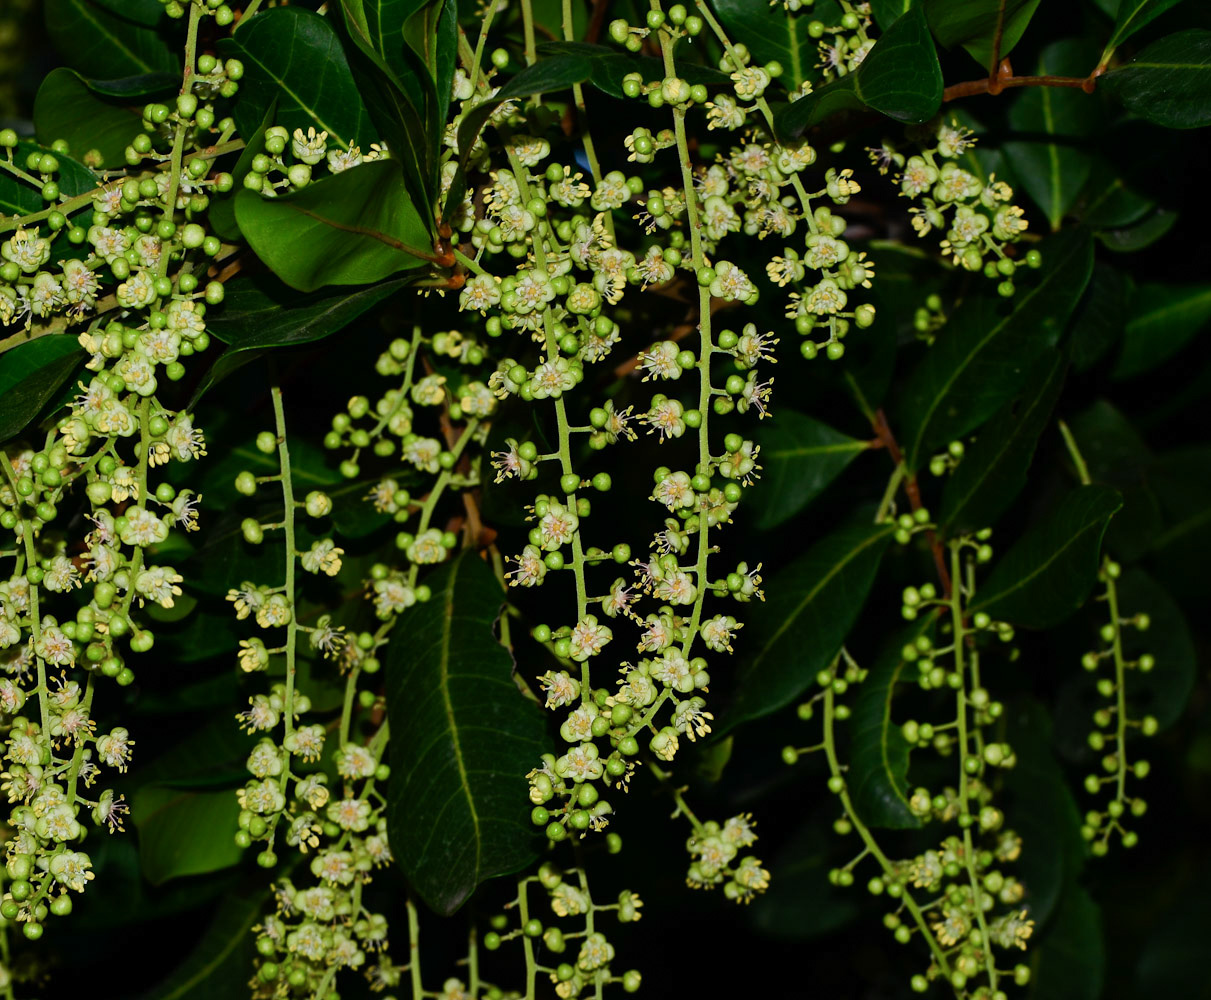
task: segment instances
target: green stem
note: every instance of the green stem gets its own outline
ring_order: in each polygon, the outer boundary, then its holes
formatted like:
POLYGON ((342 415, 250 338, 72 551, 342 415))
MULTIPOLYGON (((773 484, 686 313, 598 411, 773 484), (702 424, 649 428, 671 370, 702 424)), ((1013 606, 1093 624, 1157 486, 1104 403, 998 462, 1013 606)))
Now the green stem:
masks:
MULTIPOLYGON (((709 288, 698 286, 698 302, 700 343, 697 367, 699 374, 699 396, 698 409, 702 419, 698 429, 699 470, 710 469, 709 418, 712 396, 710 365, 713 348, 711 325, 709 288)), ((673 109, 674 131, 691 240, 691 265, 696 273, 707 265, 701 235, 701 226, 685 121, 685 107, 679 106, 673 109)), ((698 543, 695 570, 697 594, 682 650, 682 655, 688 655, 699 630, 708 582, 709 530, 706 516, 699 514, 698 543)), ((666 31, 658 33, 666 77, 675 77, 676 73, 672 38, 666 31)), ((660 0, 651 0, 651 10, 661 12, 660 0)))
POLYGON ((1058 425, 1067 449, 1076 469, 1078 477, 1082 485, 1090 485, 1092 481, 1089 472, 1088 467, 1079 449, 1075 439, 1066 422, 1059 420, 1058 425))
MULTIPOLYGON (((896 879, 895 869, 855 810, 847 787, 843 787, 839 797, 848 819, 870 853, 877 861, 889 882, 896 879)), ((907 887, 903 885, 900 897, 929 948, 943 976, 949 980, 951 971, 944 952, 926 922, 922 908, 912 897, 907 887)), ((825 751, 831 777, 843 777, 836 750, 834 726, 835 693, 830 685, 824 688, 824 709, 823 730, 825 751)))
POLYGON ((890 515, 890 509, 900 486, 904 479, 907 471, 904 463, 900 462, 895 468, 889 480, 874 519, 876 524, 886 521, 890 515))
POLYGON ((406 897, 406 905, 408 921, 410 955, 409 960, 409 966, 412 994, 412 1000, 421 1000, 423 993, 419 948, 419 920, 416 906, 410 894, 406 897))
POLYGON ((1125 675, 1125 664, 1121 638, 1122 624, 1119 610, 1117 590, 1113 577, 1106 573, 1106 593, 1111 622, 1114 632, 1112 647, 1115 672, 1116 720, 1116 748, 1115 755, 1117 763, 1116 786, 1117 791, 1116 800, 1122 803, 1125 799, 1125 788, 1127 772, 1126 740, 1128 719, 1127 714, 1125 675))
POLYGON ((654 762, 649 762, 649 767, 654 777, 668 786, 668 790, 678 807, 678 811, 688 819, 696 834, 700 835, 704 834, 704 826, 686 802, 682 789, 677 788, 671 784, 672 775, 671 771, 666 771, 654 762))
POLYGON ((958 737, 959 788, 958 796, 960 813, 959 820, 963 835, 964 861, 972 893, 972 903, 981 933, 986 972, 989 979, 989 988, 995 992, 997 984, 997 975, 983 909, 979 904, 983 892, 975 866, 975 849, 971 829, 975 819, 971 814, 966 763, 969 755, 967 713, 967 672, 964 662, 966 627, 964 622, 961 547, 960 543, 951 542, 950 576, 954 583, 949 601, 953 636, 954 671, 960 682, 956 692, 956 702, 958 737))
MULTIPOLYGON (((41 638, 41 619, 38 596, 38 587, 30 581, 28 585, 31 632, 34 644, 38 684, 36 693, 39 701, 42 739, 49 740, 49 725, 48 694, 44 659, 36 652, 41 638)), ((36 553, 33 544, 33 534, 31 522, 23 517, 21 523, 27 569, 37 565, 36 553)), ((18 480, 7 453, 0 449, 0 466, 3 470, 15 497, 20 498, 17 488, 18 480)))
MULTIPOLYGON (((290 618, 288 623, 285 648, 286 666, 285 689, 283 698, 284 738, 288 740, 294 731, 294 691, 296 671, 296 648, 298 627, 295 610, 295 578, 296 542, 295 523, 296 507, 293 490, 290 458, 287 440, 284 407, 279 377, 273 369, 271 390, 277 439, 284 513, 283 521, 285 556, 285 570, 284 591, 289 602, 290 618)), ((279 786, 284 790, 290 778, 290 759, 287 753, 279 786)))
MULTIPOLYGON (((165 204, 163 218, 168 221, 174 220, 183 164, 185 137, 192 127, 182 122, 176 127, 170 159, 170 185, 165 204)), ((190 3, 183 79, 180 95, 191 94, 196 58, 198 28, 201 16, 201 9, 197 3, 190 3)), ((166 276, 171 255, 165 251, 160 257, 157 267, 157 277, 166 276)))
MULTIPOLYGON (((536 1000, 536 982, 538 970, 534 952, 533 940, 527 935, 523 935, 523 947, 526 966, 525 991, 524 996, 525 1000, 536 1000)), ((518 885, 519 912, 522 928, 529 922, 528 893, 529 879, 520 879, 518 885)))

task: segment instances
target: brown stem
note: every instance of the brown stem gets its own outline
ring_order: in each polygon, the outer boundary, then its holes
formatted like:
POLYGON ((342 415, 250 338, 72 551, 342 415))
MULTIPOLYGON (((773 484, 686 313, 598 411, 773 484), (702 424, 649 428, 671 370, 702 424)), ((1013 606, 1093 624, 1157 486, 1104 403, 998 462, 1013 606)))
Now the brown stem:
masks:
MULTIPOLYGON (((944 89, 943 102, 981 94, 996 94, 1007 88, 1039 86, 1073 88, 1089 93, 1094 91, 1099 73, 1096 69, 1088 77, 1067 77, 1046 75, 1040 76, 1013 76, 1010 69, 1009 73, 999 72, 996 77, 987 77, 955 84, 944 89)), ((1007 66, 1007 60, 1002 63, 1002 67, 1007 66)))
MULTIPOLYGON (((899 466, 903 460, 902 453, 887 421, 884 411, 880 408, 875 413, 873 429, 887 451, 894 466, 899 466)), ((935 564, 944 597, 949 597, 952 584, 942 543, 933 529, 928 529, 927 538, 934 557, 935 564)), ((915 474, 907 473, 904 480, 905 491, 909 500, 911 509, 915 512, 923 507, 918 483, 915 474)))

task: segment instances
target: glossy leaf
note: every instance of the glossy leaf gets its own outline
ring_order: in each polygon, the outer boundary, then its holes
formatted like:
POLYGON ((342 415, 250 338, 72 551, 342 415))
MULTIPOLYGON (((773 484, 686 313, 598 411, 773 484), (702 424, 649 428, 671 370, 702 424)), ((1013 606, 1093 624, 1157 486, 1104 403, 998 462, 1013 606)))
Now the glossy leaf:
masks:
POLYGON ((1174 211, 1158 209, 1138 223, 1130 227, 1098 231, 1097 235, 1101 243, 1108 249, 1115 252, 1126 253, 1135 252, 1152 245, 1165 236, 1177 221, 1178 213, 1174 211))
POLYGON ((765 582, 766 601, 752 605, 745 627, 758 640, 752 647, 746 643, 738 677, 736 697, 723 722, 721 732, 769 714, 789 704, 814 681, 815 674, 835 656, 860 612, 884 551, 891 538, 892 526, 859 521, 835 530, 765 582))
POLYGON ((243 180, 251 170, 251 164, 256 156, 264 153, 264 133, 274 124, 276 105, 271 103, 256 131, 245 138, 245 146, 230 173, 233 179, 232 190, 226 194, 213 196, 207 217, 209 226, 220 238, 229 241, 238 240, 241 236, 235 215, 236 196, 244 189, 243 180))
POLYGON ((1190 29, 1167 36, 1146 47, 1127 65, 1107 72, 1099 81, 1099 90, 1105 90, 1132 112, 1153 123, 1175 129, 1187 129, 1211 124, 1211 30, 1190 29))
POLYGON ((1066 362, 1061 354, 1053 352, 1039 360, 1020 394, 995 413, 945 485, 938 523, 948 531, 973 530, 992 525, 1011 505, 1026 484, 1027 475, 1039 437, 1048 425, 1051 414, 1064 383, 1066 362))
POLYGON ((971 610, 987 612, 992 618, 1031 628, 1043 628, 1058 624, 1083 604, 1094 586, 1101 553, 1101 541, 1111 517, 1120 509, 1123 500, 1118 492, 1105 486, 1089 485, 1072 490, 1001 557, 978 593, 971 610))
POLYGON ((1082 816, 1065 775, 1053 752, 1052 721, 1047 709, 1037 702, 1029 701, 1008 708, 1005 739, 1014 750, 1017 762, 1013 768, 1002 772, 1006 790, 1012 798, 1005 812, 1014 816, 1014 829, 1021 835, 1024 845, 1035 845, 1035 850, 1023 850, 1015 865, 1015 875, 1026 886, 1025 902, 1039 934, 1047 924, 1066 890, 1075 885, 1088 850, 1081 834, 1082 816))
POLYGON ((1102 60, 1104 64, 1116 48, 1123 42, 1141 30, 1158 17, 1177 5, 1182 0, 1121 0, 1116 16, 1112 34, 1106 45, 1102 60))
POLYGON ((910 748, 901 731, 901 725, 892 720, 892 702, 897 684, 915 682, 917 675, 914 665, 902 659, 901 650, 923 633, 932 620, 930 616, 922 616, 916 622, 896 633, 885 645, 862 683, 854 703, 851 724, 852 745, 848 781, 854 806, 867 825, 896 829, 918 828, 922 822, 910 811, 908 777, 910 748))
POLYGON ((429 219, 436 189, 439 139, 446 117, 457 46, 455 4, 450 0, 342 0, 343 17, 350 37, 372 68, 366 74, 370 86, 362 88, 394 156, 403 164, 415 197, 424 207, 423 217, 429 219))
POLYGON ((714 0, 711 5, 733 42, 745 44, 758 65, 776 61, 782 65, 784 73, 783 80, 789 89, 795 89, 806 80, 819 77, 815 67, 819 60, 817 41, 809 36, 806 26, 815 19, 827 24, 838 24, 841 13, 835 3, 818 3, 805 10, 788 11, 781 4, 772 7, 763 0, 714 0))
POLYGON ((881 30, 886 31, 893 23, 913 6, 913 0, 870 0, 870 6, 874 19, 881 30))
MULTIPOLYGON (((621 99, 625 97, 621 81, 628 73, 635 72, 654 78, 663 71, 661 60, 651 56, 633 55, 608 46, 581 42, 548 41, 537 44, 539 57, 570 56, 584 61, 589 69, 585 82, 611 96, 621 99)), ((678 62, 678 74, 690 84, 723 85, 730 83, 729 76, 711 65, 678 62)))
POLYGON ((146 75, 126 81, 89 82, 71 69, 60 67, 50 72, 44 79, 35 98, 33 114, 37 134, 44 145, 61 138, 65 140, 80 157, 90 150, 97 150, 101 155, 98 167, 125 166, 124 151, 135 136, 143 133, 141 115, 131 105, 151 94, 176 89, 180 82, 174 77, 163 74, 146 75))
POLYGON ((1124 333, 1122 350, 1112 374, 1115 379, 1126 379, 1148 372, 1172 357, 1205 328, 1211 319, 1211 284, 1177 285, 1151 283, 1138 286, 1124 333))
POLYGON ((297 128, 328 132, 329 147, 345 149, 357 143, 364 151, 377 138, 337 34, 329 20, 295 5, 264 10, 241 24, 231 38, 220 41, 220 50, 225 56, 239 58, 245 67, 234 115, 240 134, 251 135, 261 123, 270 105, 276 102, 276 123, 292 132, 297 128))
POLYGON ((1155 202, 1134 191, 1127 180, 1105 159, 1099 157, 1094 160, 1089 179, 1077 202, 1074 212, 1083 223, 1095 229, 1128 227, 1140 221, 1155 207, 1155 202))
POLYGON ((459 908, 483 880, 522 869, 537 853, 527 807, 525 773, 536 765, 546 746, 544 718, 536 707, 521 696, 511 678, 512 658, 492 633, 505 596, 490 568, 473 552, 464 552, 431 578, 432 600, 402 616, 388 650, 386 687, 388 716, 392 729, 392 779, 389 786, 387 814, 395 857, 417 893, 436 911, 447 916, 459 908))
POLYGON ((43 407, 88 357, 73 335, 46 335, 15 347, 0 355, 0 441, 6 441, 19 433, 38 416, 43 407))
MULTIPOLYGON (((1043 211, 1052 230, 1058 230, 1065 215, 1075 202, 1090 175, 1093 158, 1080 141, 1089 135, 1098 123, 1098 105, 1079 89, 1050 87, 1022 88, 1009 110, 1009 123, 1015 132, 1051 138, 1047 140, 1012 141, 1004 144, 1004 153, 1026 192, 1043 211)), ((1095 57, 1091 48, 1082 40, 1063 40, 1047 46, 1040 56, 1036 69, 1039 75, 1083 75, 1088 72, 1095 57)))
POLYGON ((194 403, 207 391, 233 371, 270 349, 293 346, 322 339, 344 328, 368 310, 408 285, 408 279, 393 279, 353 291, 317 292, 301 295, 266 274, 250 280, 233 283, 225 298, 223 308, 208 317, 207 331, 229 346, 208 372, 192 398, 194 403))
POLYGON ((565 90, 590 78, 594 68, 594 62, 577 55, 555 55, 537 61, 520 72, 500 88, 495 95, 479 104, 465 114, 458 130, 459 166, 446 197, 446 206, 455 207, 462 203, 466 190, 466 176, 471 151, 494 110, 505 101, 525 98, 541 93, 550 93, 565 90))
POLYGON ((157 25, 164 14, 164 5, 158 0, 92 0, 96 5, 109 11, 127 20, 149 27, 153 27, 157 25))
POLYGON ((1034 954, 1029 1000, 1099 1000, 1102 994, 1106 958, 1100 909, 1085 889, 1073 885, 1063 896, 1046 933, 1031 943, 1034 954))
POLYGON ((144 876, 155 886, 177 877, 215 872, 239 863, 244 851, 229 837, 216 836, 216 831, 235 829, 240 807, 231 789, 213 791, 189 791, 150 785, 137 790, 131 802, 131 816, 139 834, 140 865, 144 876))
POLYGON ((1130 288, 1129 280, 1124 273, 1101 261, 1096 260, 1088 287, 1075 314, 1069 337, 1070 350, 1074 369, 1079 372, 1089 369, 1106 354, 1120 338, 1123 332, 1130 288))
POLYGON ((116 14, 91 0, 46 0, 44 6, 47 30, 52 41, 70 66, 87 77, 114 79, 153 73, 180 73, 179 53, 168 44, 159 32, 116 14))
POLYGON ((811 417, 789 410, 782 410, 758 429, 757 440, 761 448, 760 461, 763 467, 761 488, 753 493, 756 512, 756 527, 768 530, 796 515, 840 475, 857 456, 869 447, 867 442, 852 438, 811 417))
POLYGON ((1019 288, 1010 304, 989 293, 970 294, 955 311, 918 367, 909 376, 900 404, 903 429, 896 426, 909 468, 916 469, 935 449, 975 429, 1017 393, 1035 359, 1056 345, 1065 323, 1087 284, 1092 266, 1092 243, 1086 230, 1072 230, 1055 235, 1040 247, 1045 260, 1036 284, 1019 288))
POLYGON ((252 927, 263 919, 268 892, 232 892, 225 893, 213 918, 184 959, 159 985, 139 996, 136 1000, 213 1000, 218 997, 233 997, 246 990, 249 969, 255 954, 255 935, 251 933, 252 927))
POLYGON ((999 59, 1004 59, 1017 44, 1039 5, 1040 0, 925 0, 924 4, 930 27, 939 43, 947 49, 961 45, 985 71, 992 71, 993 49, 996 44, 999 59))
POLYGON ((842 111, 870 108, 900 122, 915 123, 926 121, 936 113, 941 104, 943 88, 941 71, 924 16, 919 6, 908 11, 879 38, 857 70, 818 89, 783 108, 776 116, 776 130, 782 135, 794 138, 832 114, 842 111))
MULTIPOLYGON (((0 214, 27 215, 43 210, 46 206, 38 188, 5 172, 0 172, 0 214)), ((55 153, 60 165, 57 181, 62 194, 71 197, 93 190, 98 186, 98 180, 90 170, 70 156, 55 153)), ((20 141, 14 151, 15 159, 19 162, 33 152, 50 152, 49 148, 30 141, 20 141)), ((60 240, 52 245, 52 261, 68 255, 57 253, 66 240, 60 240)), ((89 215, 87 211, 77 218, 83 218, 89 215)), ((0 237, 0 243, 8 237, 0 237)))
POLYGON ((236 221, 252 248, 279 278, 292 287, 308 293, 326 285, 354 285, 375 283, 403 270, 421 267, 425 262, 420 255, 431 255, 428 230, 416 210, 397 166, 388 159, 369 162, 316 182, 290 195, 268 200, 250 190, 241 191, 236 200, 236 221))

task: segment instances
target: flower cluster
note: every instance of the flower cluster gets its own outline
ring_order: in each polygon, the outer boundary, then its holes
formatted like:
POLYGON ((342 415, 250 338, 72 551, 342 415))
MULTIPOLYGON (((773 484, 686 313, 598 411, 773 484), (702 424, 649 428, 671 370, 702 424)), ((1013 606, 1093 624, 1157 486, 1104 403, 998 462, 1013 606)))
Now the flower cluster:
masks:
POLYGON ((191 53, 175 105, 149 104, 125 152, 126 170, 92 171, 104 163, 97 150, 71 150, 60 140, 45 148, 0 131, 0 171, 15 179, 32 211, 0 221, 0 323, 11 347, 36 337, 59 338, 83 348, 78 393, 35 444, 13 443, 0 453, 0 526, 9 535, 0 557, 11 562, 0 583, 0 716, 5 748, 3 789, 12 808, 6 828, 6 887, 0 914, 32 941, 40 937, 48 914, 66 915, 93 877, 91 856, 78 848, 90 828, 122 831, 127 803, 109 787, 92 790, 105 773, 127 771, 137 740, 125 726, 99 727, 93 712, 107 678, 125 687, 135 680, 131 659, 152 649, 155 639, 143 610, 148 604, 170 609, 182 594, 182 575, 161 555, 172 534, 197 529, 199 495, 168 482, 166 466, 205 456, 205 439, 189 413, 161 402, 160 392, 185 375, 185 360, 208 347, 205 310, 223 301, 223 284, 201 278, 222 244, 205 226, 210 192, 230 190, 231 176, 213 171, 211 150, 231 135, 230 120, 217 121, 216 103, 234 95, 242 66, 191 53))
MULTIPOLYGON (((954 264, 968 271, 983 271, 988 278, 999 281, 998 292, 1007 298, 1015 293, 1013 277, 1020 266, 1038 268, 1043 261, 1038 250, 1030 249, 1018 260, 1006 252, 1007 247, 1018 242, 1029 226, 1023 208, 1015 203, 1012 186, 990 174, 986 179, 961 166, 977 139, 973 132, 956 122, 938 119, 928 125, 910 128, 907 135, 920 151, 907 157, 888 145, 870 151, 872 160, 884 174, 894 165, 901 171, 895 177, 902 196, 920 203, 911 210, 913 228, 921 238, 936 229, 945 234, 939 248, 954 264)), ((931 325, 927 319, 925 325, 927 333, 931 325)))

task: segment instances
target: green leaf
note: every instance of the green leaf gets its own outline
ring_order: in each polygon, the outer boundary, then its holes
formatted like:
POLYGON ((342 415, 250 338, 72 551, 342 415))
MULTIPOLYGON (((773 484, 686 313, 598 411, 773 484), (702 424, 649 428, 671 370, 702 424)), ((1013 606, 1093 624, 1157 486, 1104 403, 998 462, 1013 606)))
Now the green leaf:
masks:
POLYGON ((894 526, 861 521, 844 526, 822 539, 768 580, 765 586, 767 600, 754 606, 746 624, 752 635, 759 637, 760 646, 746 652, 736 684, 737 694, 720 730, 721 734, 746 721, 769 715, 798 697, 837 653, 861 610, 894 526))
POLYGON ((218 832, 236 829, 239 805, 234 791, 229 789, 205 792, 181 790, 154 785, 138 788, 131 801, 131 817, 139 832, 139 852, 142 872, 150 883, 158 885, 177 877, 214 872, 238 864, 244 852, 230 836, 223 836, 218 832))
POLYGON ((1102 157, 1096 157, 1094 161, 1089 179, 1076 204, 1074 212, 1084 224, 1095 229, 1108 229, 1128 227, 1142 220, 1155 206, 1155 202, 1135 192, 1124 177, 1102 157))
POLYGON ((91 0, 46 0, 44 9, 48 34, 57 50, 71 67, 87 77, 114 79, 153 73, 180 73, 180 61, 176 49, 170 47, 159 32, 118 16, 91 0))
POLYGON ((898 412, 903 413, 901 443, 910 469, 916 469, 934 449, 975 429, 1018 391, 1035 359, 1056 346, 1067 318, 1076 305, 1088 281, 1092 265, 1092 242, 1086 229, 1061 232, 1041 244, 1044 263, 1037 285, 1018 289, 1011 305, 991 294, 977 292, 965 298, 907 382, 898 412))
POLYGON ((92 0, 96 5, 127 20, 149 27, 156 27, 164 13, 164 4, 157 0, 92 0))
POLYGON ((805 941, 837 930, 858 916, 859 908, 853 894, 830 884, 827 873, 833 862, 833 845, 827 832, 829 824, 823 816, 816 816, 798 828, 776 854, 770 867, 779 874, 766 892, 756 899, 751 908, 751 924, 764 937, 780 941, 805 941))
POLYGON ((1179 607, 1161 585, 1141 569, 1133 568, 1124 573, 1118 584, 1118 602, 1121 614, 1128 617, 1146 613, 1151 620, 1147 631, 1129 628, 1123 630, 1122 641, 1125 658, 1134 660, 1144 653, 1153 654, 1157 665, 1149 672, 1133 671, 1127 685, 1127 694, 1133 718, 1148 714, 1156 718, 1161 730, 1171 727, 1182 715, 1190 699, 1197 675, 1197 655, 1188 625, 1179 607))
POLYGON ((993 48, 999 32, 998 57, 1003 60, 1017 44, 1039 5, 1040 0, 925 0, 925 10, 930 26, 939 44, 948 49, 961 45, 985 71, 992 72, 993 48))
POLYGON ((1105 957, 1100 909, 1085 889, 1073 885, 1062 897, 1050 925, 1037 943, 1031 942, 1034 959, 1029 1000, 1100 1000, 1104 975, 1105 957))
POLYGON ((1021 538, 997 563, 980 591, 971 610, 987 612, 994 619, 1029 628, 1044 628, 1060 623, 1084 603, 1094 584, 1100 559, 1102 539, 1110 519, 1122 506, 1121 494, 1108 487, 1090 484, 1071 491, 1021 538))
POLYGON ((0 356, 0 441, 6 441, 18 434, 37 417, 43 407, 79 366, 88 359, 73 334, 44 336, 11 349, 0 356))
POLYGON ((1177 5, 1182 0, 1121 0, 1117 13, 1111 37, 1108 41, 1101 59, 1102 65, 1106 64, 1114 51, 1125 40, 1141 30, 1158 17, 1177 5))
POLYGON ((1105 248, 1116 253, 1132 253, 1150 246, 1167 234, 1177 220, 1177 212, 1172 212, 1167 209, 1159 208, 1141 222, 1123 229, 1107 229, 1099 230, 1097 237, 1105 248))
POLYGON ((102 156, 96 166, 111 167, 125 166, 124 151, 136 135, 143 133, 140 113, 128 106, 136 99, 167 89, 175 90, 179 82, 176 78, 165 74, 152 74, 121 81, 94 82, 86 80, 71 69, 61 67, 51 71, 44 79, 35 98, 33 113, 36 132, 45 145, 62 138, 78 156, 95 148, 102 156), (119 96, 113 91, 131 88, 129 92, 119 96))
POLYGON ((1134 113, 1152 123, 1175 129, 1188 129, 1211 124, 1211 30, 1190 29, 1167 36, 1146 47, 1127 65, 1107 72, 1099 79, 1099 90, 1103 89, 1134 113))
POLYGON ((1075 315, 1069 337, 1070 350, 1074 369, 1079 373, 1091 367, 1111 349, 1123 333, 1130 285, 1128 277, 1118 270, 1100 261, 1095 261, 1091 279, 1075 315))
MULTIPOLYGON (((1013 141, 1004 144, 1003 151, 1026 192, 1044 212, 1052 230, 1056 231, 1090 176, 1093 156, 1080 143, 1098 126, 1098 104, 1082 91, 1070 88, 1032 87, 1023 89, 1009 109, 1009 123, 1015 132, 1051 137, 1049 141, 1013 141)), ((1064 40, 1047 45, 1039 59, 1036 70, 1039 75, 1085 75, 1095 58, 1085 40, 1064 40)))
POLYGON ((195 393, 191 406, 206 392, 233 371, 270 349, 293 346, 320 340, 343 329, 368 310, 409 285, 408 279, 394 279, 353 291, 317 292, 300 295, 269 275, 260 275, 250 280, 233 282, 224 300, 223 308, 207 316, 207 331, 230 346, 207 373, 195 393))
POLYGON ((1122 350, 1111 376, 1119 380, 1134 377, 1152 370, 1174 355, 1203 330, 1211 319, 1211 284, 1183 285, 1148 283, 1139 286, 1131 305, 1130 315, 1125 328, 1122 350))
MULTIPOLYGON (((612 97, 625 98, 621 82, 628 73, 639 72, 646 78, 657 78, 663 71, 662 61, 654 57, 629 54, 607 46, 580 42, 546 41, 538 44, 537 51, 540 57, 569 56, 586 61, 589 71, 586 82, 612 97)), ((710 65, 678 62, 678 75, 691 84, 724 85, 730 82, 728 75, 710 65)))
POLYGON ((131 780, 139 787, 154 787, 159 790, 176 789, 188 791, 224 789, 234 798, 233 788, 247 779, 247 758, 256 742, 252 736, 241 731, 225 712, 199 725, 174 744, 134 772, 131 780))
POLYGON ((798 513, 844 471, 857 455, 869 447, 867 442, 852 438, 808 416, 789 410, 780 410, 772 420, 763 423, 756 434, 761 449, 760 458, 763 469, 761 489, 754 492, 757 529, 766 530, 784 522, 798 513))
POLYGON ((465 115, 458 132, 458 145, 462 155, 459 160, 465 160, 492 112, 505 101, 526 98, 539 93, 552 93, 567 89, 577 83, 583 83, 591 75, 592 67, 583 57, 576 55, 556 55, 538 61, 524 69, 500 88, 494 96, 477 105, 465 115))
POLYGON ((1066 361, 1059 352, 1051 352, 1039 360, 1020 394, 995 413, 971 447, 944 488, 939 524, 948 531, 974 530, 993 525, 1013 502, 1026 484, 1027 475, 1039 437, 1047 426, 1053 409, 1064 384, 1066 361))
POLYGON ((1014 873, 1026 887, 1026 902, 1038 934, 1049 921, 1065 891, 1075 884, 1088 850, 1080 832, 1082 818, 1064 773, 1053 752, 1052 721, 1049 712, 1039 702, 1029 701, 1011 707, 1007 714, 1006 740, 1013 749, 1017 762, 1013 768, 1003 771, 1005 789, 1013 797, 1006 813, 1014 815, 1013 826, 1023 839, 1023 851, 1014 866, 1014 873))
POLYGON ((931 616, 922 616, 916 622, 896 633, 882 649, 861 686, 853 708, 849 785, 854 806, 868 825, 896 829, 918 828, 922 821, 911 812, 908 803, 908 776, 910 748, 901 731, 901 726, 892 721, 891 710, 896 684, 916 680, 916 668, 902 658, 901 650, 923 633, 932 620, 931 616), (903 676, 907 668, 910 676, 903 676))
POLYGON ((372 108, 394 154, 404 164, 416 197, 425 208, 424 217, 429 218, 439 182, 437 173, 440 138, 446 119, 457 48, 457 21, 454 0, 341 0, 348 35, 374 69, 365 74, 372 78, 372 108))
POLYGON ((262 918, 269 895, 265 890, 251 892, 231 892, 224 894, 214 917, 184 960, 157 986, 139 995, 138 1000, 213 1000, 220 997, 235 997, 246 991, 248 977, 255 953, 255 936, 251 932, 253 926, 262 918))
POLYGON ((271 103, 256 131, 245 138, 245 146, 231 172, 233 182, 231 191, 224 195, 216 195, 212 197, 207 218, 209 227, 221 239, 231 242, 240 241, 241 235, 235 216, 235 204, 237 195, 244 189, 243 182, 249 172, 254 158, 264 152, 264 137, 267 130, 274 124, 276 105, 271 103))
MULTIPOLYGON (((5 172, 0 172, 0 214, 27 215, 43 210, 46 206, 41 197, 40 189, 5 172)), ((71 197, 94 190, 99 182, 89 169, 69 156, 55 153, 61 167, 57 179, 62 194, 71 197)), ((14 151, 14 158, 20 163, 32 152, 51 152, 50 148, 28 141, 20 141, 14 151)), ((56 252, 67 242, 62 238, 52 244, 52 260, 57 261, 67 255, 56 252)), ((90 208, 72 221, 82 221, 85 226, 91 212, 90 208)))
POLYGON ((220 41, 219 48, 225 56, 239 58, 245 67, 234 115, 240 134, 251 135, 261 123, 270 105, 276 102, 276 123, 292 132, 297 128, 328 132, 329 145, 346 149, 355 144, 365 149, 377 138, 337 34, 329 20, 295 5, 264 10, 242 24, 232 37, 220 41))
POLYGON ((387 814, 395 857, 419 895, 437 912, 447 916, 457 910, 483 880, 520 870, 537 855, 527 810, 524 774, 538 764, 546 745, 544 720, 536 707, 521 696, 511 676, 512 658, 492 633, 504 601, 503 590, 490 569, 474 552, 464 552, 430 578, 433 599, 400 617, 387 657, 386 697, 392 733, 392 779, 389 786, 387 814))
POLYGON ((449 211, 462 204, 466 190, 466 177, 470 156, 481 132, 495 109, 506 100, 515 100, 541 93, 552 93, 567 89, 590 78, 595 63, 578 55, 555 55, 538 61, 524 69, 501 87, 494 96, 478 104, 464 115, 457 134, 458 148, 460 152, 457 169, 444 203, 449 211))
POLYGON ((941 71, 922 9, 918 6, 908 11, 880 37, 857 70, 826 85, 781 109, 776 116, 776 132, 787 137, 796 137, 831 114, 868 107, 900 122, 917 123, 930 119, 941 105, 943 90, 941 71))
POLYGON ((280 279, 295 288, 308 293, 326 285, 359 285, 376 283, 402 270, 420 267, 431 254, 428 229, 418 214, 396 164, 389 160, 371 161, 316 182, 289 195, 269 200, 250 190, 241 191, 236 198, 236 221, 252 248, 280 279))
POLYGON ((734 43, 744 43, 758 65, 776 61, 782 65, 787 88, 793 90, 805 81, 818 76, 815 66, 818 61, 817 42, 808 35, 807 26, 812 20, 819 20, 826 24, 838 24, 841 13, 836 4, 815 4, 808 10, 793 12, 786 10, 781 3, 773 7, 763 0, 714 0, 712 7, 734 43))
POLYGON ((894 22, 911 8, 914 0, 870 0, 870 6, 876 22, 881 30, 886 31, 894 22))

